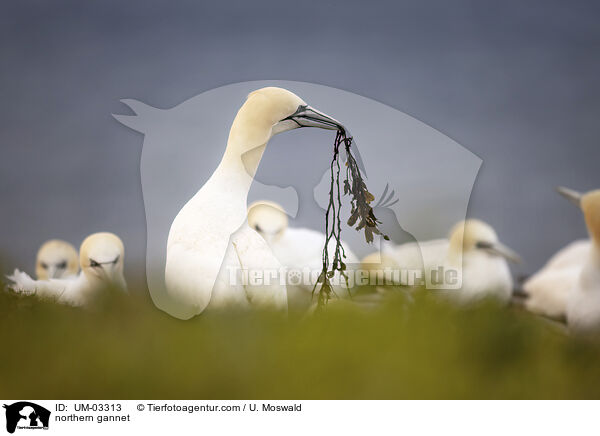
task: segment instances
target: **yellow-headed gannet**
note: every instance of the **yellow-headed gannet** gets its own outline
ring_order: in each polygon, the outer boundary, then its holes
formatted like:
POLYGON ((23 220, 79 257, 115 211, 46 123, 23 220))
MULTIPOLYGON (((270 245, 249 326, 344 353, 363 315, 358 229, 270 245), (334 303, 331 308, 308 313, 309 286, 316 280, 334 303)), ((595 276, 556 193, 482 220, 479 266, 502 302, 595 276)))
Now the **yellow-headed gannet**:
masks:
MULTIPOLYGON (((525 306, 528 310, 534 313, 556 319, 564 319, 566 315, 567 298, 570 291, 574 286, 578 279, 589 254, 592 244, 588 239, 574 241, 554 254, 543 267, 523 284, 523 290, 526 295, 525 306)), ((558 192, 572 202, 579 204, 581 194, 567 188, 559 187, 558 192)))
MULTIPOLYGON (((385 244, 382 251, 382 257, 388 266, 393 261, 399 269, 420 270, 426 279, 431 279, 437 270, 441 270, 444 274, 449 271, 456 271, 461 285, 458 289, 450 290, 446 293, 460 302, 471 302, 487 297, 493 297, 507 303, 512 296, 513 282, 507 261, 519 262, 520 258, 515 252, 501 243, 494 229, 485 222, 475 219, 458 222, 452 230, 449 239, 439 239, 417 243, 409 243, 396 246, 385 244)), ((445 289, 442 284, 439 289, 445 289)))
POLYGON ((559 192, 579 206, 583 213, 591 242, 581 269, 571 289, 567 292, 566 315, 569 328, 577 332, 594 332, 600 329, 600 190, 596 190, 583 194, 564 188, 559 188, 559 192))
POLYGON ((179 316, 185 318, 201 313, 207 308, 221 308, 233 305, 243 307, 264 306, 287 310, 287 295, 286 288, 277 277, 271 277, 280 270, 281 265, 263 238, 247 224, 247 195, 267 144, 273 135, 301 127, 316 127, 333 130, 343 127, 338 121, 310 107, 300 98, 291 92, 281 88, 267 87, 252 92, 238 112, 231 127, 226 149, 222 160, 208 181, 184 206, 173 221, 168 238, 165 276, 167 292, 180 307, 179 316), (244 271, 248 271, 255 280, 249 281, 244 279, 244 271))

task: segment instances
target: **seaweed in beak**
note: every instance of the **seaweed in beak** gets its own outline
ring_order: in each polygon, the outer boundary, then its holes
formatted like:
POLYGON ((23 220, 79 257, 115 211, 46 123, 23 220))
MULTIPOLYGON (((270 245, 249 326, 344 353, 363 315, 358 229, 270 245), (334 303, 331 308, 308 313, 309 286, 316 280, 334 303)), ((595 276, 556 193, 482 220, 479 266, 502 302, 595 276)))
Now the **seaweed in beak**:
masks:
POLYGON ((330 166, 331 177, 329 195, 329 202, 325 213, 326 223, 326 239, 323 250, 322 271, 313 290, 313 295, 320 282, 321 286, 318 295, 318 306, 324 306, 331 297, 333 292, 329 279, 333 278, 336 271, 344 277, 348 289, 348 278, 346 272, 346 264, 342 261, 346 257, 341 242, 341 221, 340 214, 342 206, 340 180, 340 146, 344 147, 347 157, 345 172, 346 176, 343 182, 344 195, 351 195, 351 206, 350 217, 346 223, 351 227, 356 226, 357 231, 364 230, 366 243, 372 243, 375 235, 381 235, 384 239, 389 240, 378 228, 379 222, 375 216, 371 204, 376 198, 368 191, 358 163, 352 153, 353 138, 347 135, 347 130, 339 122, 329 117, 325 119, 311 119, 315 123, 319 122, 326 126, 336 126, 337 132, 333 149, 334 154, 330 166), (329 242, 333 238, 336 243, 331 264, 328 248, 329 242))

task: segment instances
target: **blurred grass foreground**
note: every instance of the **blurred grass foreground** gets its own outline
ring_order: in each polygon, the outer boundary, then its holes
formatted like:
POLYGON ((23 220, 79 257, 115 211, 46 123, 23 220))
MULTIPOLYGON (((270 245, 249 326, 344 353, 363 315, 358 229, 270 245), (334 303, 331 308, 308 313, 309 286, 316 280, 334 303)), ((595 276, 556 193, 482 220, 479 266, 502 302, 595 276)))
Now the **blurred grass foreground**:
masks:
POLYGON ((379 308, 368 311, 358 310, 349 304, 333 304, 324 312, 310 316, 280 315, 271 313, 241 312, 203 315, 187 322, 175 319, 155 308, 149 299, 138 297, 116 297, 108 299, 95 310, 76 309, 0 291, 0 330, 3 352, 0 361, 0 398, 66 399, 134 399, 151 398, 174 399, 305 399, 600 398, 600 348, 595 344, 570 337, 549 324, 522 311, 498 307, 491 303, 467 309, 454 308, 423 293, 407 311, 403 300, 391 298, 379 308))

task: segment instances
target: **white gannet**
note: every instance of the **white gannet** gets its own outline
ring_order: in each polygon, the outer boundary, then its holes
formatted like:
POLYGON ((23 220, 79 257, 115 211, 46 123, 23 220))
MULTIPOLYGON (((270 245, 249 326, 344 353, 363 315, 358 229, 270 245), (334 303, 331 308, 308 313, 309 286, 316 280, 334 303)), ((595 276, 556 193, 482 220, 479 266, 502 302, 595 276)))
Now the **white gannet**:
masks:
MULTIPOLYGON (((519 262, 520 258, 515 252, 502 244, 493 228, 488 224, 476 219, 470 219, 460 222, 452 229, 449 239, 439 239, 417 243, 413 242, 395 246, 385 243, 382 248, 382 258, 388 268, 392 262, 400 269, 422 271, 426 279, 431 279, 435 271, 440 267, 445 271, 454 270, 461 274, 462 283, 459 289, 450 290, 446 293, 460 302, 471 302, 487 297, 494 297, 506 303, 512 296, 513 282, 507 261, 519 262)), ((370 255, 362 263, 372 263, 374 256, 370 255)))
POLYGON ((583 213, 591 242, 579 273, 571 288, 567 293, 566 312, 567 322, 570 329, 577 332, 592 332, 600 329, 600 190, 596 190, 583 194, 564 188, 559 188, 559 192, 571 200, 579 206, 583 213))
POLYGON ((56 278, 66 278, 77 275, 79 268, 79 263, 78 254, 73 245, 63 240, 54 239, 46 242, 39 248, 36 259, 36 276, 38 280, 44 280, 56 278))
MULTIPOLYGON (((568 294, 578 280, 585 263, 588 258, 592 245, 591 241, 587 239, 572 242, 552 256, 544 266, 523 284, 523 291, 527 296, 524 304, 527 309, 534 313, 557 319, 565 319, 568 294)), ((558 192, 579 206, 579 198, 581 194, 566 188, 558 187, 558 192)))
POLYGON ((165 276, 167 292, 178 305, 178 316, 188 318, 202 312, 207 308, 220 308, 234 305, 243 307, 264 306, 287 309, 286 287, 280 283, 278 278, 270 279, 272 272, 278 273, 281 265, 263 238, 247 225, 247 195, 267 144, 273 135, 300 127, 316 127, 334 130, 342 127, 338 121, 312 108, 296 95, 284 89, 268 87, 251 92, 238 112, 231 127, 225 153, 219 165, 206 183, 184 206, 173 221, 168 237, 165 276), (240 280, 243 269, 270 276, 252 282, 240 280))
MULTIPOLYGON (((248 225, 255 230, 264 238, 276 257, 288 273, 287 289, 289 305, 299 308, 307 308, 311 303, 314 286, 318 277, 322 270, 323 250, 326 238, 324 233, 311 229, 289 227, 287 214, 279 204, 269 201, 258 201, 251 204, 248 208, 248 225)), ((337 273, 331 280, 333 292, 339 297, 345 297, 348 293, 344 278, 337 273)), ((348 267, 348 271, 358 263, 358 259, 346 243, 342 240, 342 245, 346 257, 342 260, 348 267)), ((330 259, 332 263, 335 246, 335 240, 329 240, 328 249, 330 259)))
POLYGON ((127 288, 123 274, 124 248, 123 244, 119 237, 111 233, 96 233, 87 237, 81 245, 79 258, 81 270, 78 276, 68 279, 34 280, 25 273, 17 270, 8 278, 15 283, 8 286, 16 291, 25 294, 34 294, 41 298, 55 299, 57 302, 74 306, 83 306, 91 304, 99 291, 108 286, 114 286, 126 292, 127 288))

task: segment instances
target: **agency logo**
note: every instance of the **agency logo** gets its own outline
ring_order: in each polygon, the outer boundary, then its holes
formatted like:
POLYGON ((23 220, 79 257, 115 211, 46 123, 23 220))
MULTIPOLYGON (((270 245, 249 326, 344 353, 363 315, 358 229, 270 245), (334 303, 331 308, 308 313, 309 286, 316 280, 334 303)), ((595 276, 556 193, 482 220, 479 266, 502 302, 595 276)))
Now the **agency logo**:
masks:
POLYGON ((10 434, 14 433, 16 429, 48 429, 51 412, 45 408, 34 403, 25 401, 21 401, 8 405, 2 405, 6 410, 6 429, 10 434))

